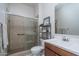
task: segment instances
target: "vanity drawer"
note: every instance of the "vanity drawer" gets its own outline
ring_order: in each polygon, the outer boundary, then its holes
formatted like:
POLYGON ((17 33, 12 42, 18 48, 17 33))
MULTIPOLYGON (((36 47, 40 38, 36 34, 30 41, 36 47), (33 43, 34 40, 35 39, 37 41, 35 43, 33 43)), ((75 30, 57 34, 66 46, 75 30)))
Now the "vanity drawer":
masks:
POLYGON ((45 47, 49 49, 62 56, 77 56, 74 54, 69 52, 55 46, 55 45, 47 43, 45 43, 45 47))

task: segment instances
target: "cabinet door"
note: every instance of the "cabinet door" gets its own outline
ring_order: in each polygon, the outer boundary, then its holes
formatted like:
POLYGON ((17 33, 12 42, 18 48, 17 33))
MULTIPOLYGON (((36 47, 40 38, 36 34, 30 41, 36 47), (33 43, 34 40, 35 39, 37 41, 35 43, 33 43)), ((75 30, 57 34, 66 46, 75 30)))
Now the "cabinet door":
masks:
POLYGON ((76 55, 72 53, 62 49, 52 44, 46 43, 45 42, 45 47, 49 49, 50 51, 48 54, 48 50, 44 52, 46 52, 46 54, 50 55, 50 53, 54 54, 51 52, 54 52, 60 56, 76 56, 76 55))
POLYGON ((57 54, 47 48, 45 48, 45 56, 59 56, 57 54))

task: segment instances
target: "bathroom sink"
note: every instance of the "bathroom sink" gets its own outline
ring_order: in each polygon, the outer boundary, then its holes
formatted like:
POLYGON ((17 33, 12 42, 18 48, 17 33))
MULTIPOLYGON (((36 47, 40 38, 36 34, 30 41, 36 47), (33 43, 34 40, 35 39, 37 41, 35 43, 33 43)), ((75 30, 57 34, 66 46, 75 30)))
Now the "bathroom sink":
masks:
POLYGON ((71 38, 70 37, 69 41, 63 41, 62 38, 54 38, 49 40, 45 40, 43 41, 57 46, 58 47, 63 48, 61 49, 65 49, 73 53, 75 53, 79 55, 79 39, 71 38))

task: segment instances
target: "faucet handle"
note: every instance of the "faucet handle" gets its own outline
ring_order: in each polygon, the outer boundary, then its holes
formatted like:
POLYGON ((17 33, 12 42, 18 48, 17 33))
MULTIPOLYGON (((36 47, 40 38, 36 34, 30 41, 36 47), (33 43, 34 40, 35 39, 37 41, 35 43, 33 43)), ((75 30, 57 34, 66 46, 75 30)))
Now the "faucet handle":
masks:
POLYGON ((69 37, 68 39, 65 35, 63 38, 63 41, 69 41, 69 37))

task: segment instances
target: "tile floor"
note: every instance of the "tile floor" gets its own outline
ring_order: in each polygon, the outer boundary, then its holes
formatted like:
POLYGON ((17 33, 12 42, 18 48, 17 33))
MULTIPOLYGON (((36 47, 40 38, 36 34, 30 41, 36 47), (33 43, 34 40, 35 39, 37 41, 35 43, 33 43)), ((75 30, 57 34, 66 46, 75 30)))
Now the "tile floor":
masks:
MULTIPOLYGON (((33 56, 30 50, 25 50, 27 51, 24 51, 16 53, 9 55, 10 56, 33 56)), ((44 56, 44 52, 43 54, 40 56, 44 56)))
POLYGON ((9 55, 10 56, 32 56, 31 51, 29 50, 25 50, 27 51, 24 51, 16 53, 9 55))
MULTIPOLYGON (((23 51, 16 53, 8 55, 10 56, 33 56, 30 50, 25 50, 27 51, 23 51)), ((43 54, 40 56, 44 56, 44 52, 43 54)))

